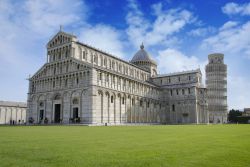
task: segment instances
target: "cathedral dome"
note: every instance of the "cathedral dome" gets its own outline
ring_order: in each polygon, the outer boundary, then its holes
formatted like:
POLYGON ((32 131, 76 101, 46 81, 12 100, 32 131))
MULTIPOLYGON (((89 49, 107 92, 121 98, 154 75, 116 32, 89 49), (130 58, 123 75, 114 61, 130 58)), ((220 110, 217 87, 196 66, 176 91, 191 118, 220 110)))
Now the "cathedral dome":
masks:
POLYGON ((156 61, 153 60, 146 50, 144 50, 144 46, 143 43, 140 47, 140 50, 138 51, 137 52, 134 56, 131 61, 131 63, 141 62, 145 62, 150 63, 157 65, 156 61))

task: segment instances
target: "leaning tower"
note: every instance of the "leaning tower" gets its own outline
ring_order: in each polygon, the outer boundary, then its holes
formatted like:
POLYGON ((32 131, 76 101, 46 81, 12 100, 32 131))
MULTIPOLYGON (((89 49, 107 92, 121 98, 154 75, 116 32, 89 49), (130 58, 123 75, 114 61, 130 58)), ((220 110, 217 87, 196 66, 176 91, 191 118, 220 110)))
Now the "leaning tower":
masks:
POLYGON ((209 122, 212 123, 226 123, 227 121, 227 65, 224 64, 224 55, 219 53, 214 53, 216 54, 212 54, 208 55, 208 58, 209 62, 206 66, 205 71, 206 69, 206 79, 207 95, 207 99, 209 115, 209 122))

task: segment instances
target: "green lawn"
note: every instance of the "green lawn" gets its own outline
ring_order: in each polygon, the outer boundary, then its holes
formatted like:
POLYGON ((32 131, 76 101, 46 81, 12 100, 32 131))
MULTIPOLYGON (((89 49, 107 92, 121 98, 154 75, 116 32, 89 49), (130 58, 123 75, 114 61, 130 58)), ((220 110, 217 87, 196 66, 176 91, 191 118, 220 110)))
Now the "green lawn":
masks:
POLYGON ((224 167, 233 166, 240 166, 245 167, 250 166, 250 125, 168 125, 164 126, 125 126, 103 127, 69 126, 24 126, 20 127, 0 126, 0 167, 20 166, 31 167, 59 166, 72 167, 77 166, 81 167, 86 166, 94 167, 105 166, 110 167, 112 166, 141 167, 156 166, 154 167, 167 166, 171 167, 178 166, 197 166, 202 167, 207 166, 211 167, 220 166, 224 167))

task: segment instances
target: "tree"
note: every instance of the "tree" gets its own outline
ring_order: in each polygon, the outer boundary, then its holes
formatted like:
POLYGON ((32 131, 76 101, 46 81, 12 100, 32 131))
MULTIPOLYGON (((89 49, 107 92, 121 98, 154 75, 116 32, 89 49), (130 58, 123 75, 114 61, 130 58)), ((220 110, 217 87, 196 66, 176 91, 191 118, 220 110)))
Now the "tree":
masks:
POLYGON ((240 110, 235 110, 233 109, 229 111, 228 117, 228 121, 231 123, 237 123, 238 122, 238 118, 236 117, 241 116, 242 116, 242 112, 238 111, 240 110))

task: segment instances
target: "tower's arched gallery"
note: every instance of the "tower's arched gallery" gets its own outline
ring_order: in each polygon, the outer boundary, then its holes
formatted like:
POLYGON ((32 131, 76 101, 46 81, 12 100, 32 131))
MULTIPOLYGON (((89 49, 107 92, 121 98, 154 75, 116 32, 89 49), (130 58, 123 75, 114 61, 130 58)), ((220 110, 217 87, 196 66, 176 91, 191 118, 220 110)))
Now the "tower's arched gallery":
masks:
POLYGON ((29 80, 29 84, 27 122, 40 123, 61 123, 65 124, 72 123, 95 124, 103 125, 106 124, 126 124, 134 123, 167 124, 200 123, 223 123, 227 121, 227 94, 226 81, 227 71, 222 54, 215 54, 209 55, 209 63, 206 68, 207 76, 207 89, 202 84, 202 75, 200 69, 161 75, 157 74, 157 64, 148 53, 142 44, 141 46, 130 62, 128 62, 95 48, 79 42, 76 36, 60 31, 47 43, 47 61, 29 80))

